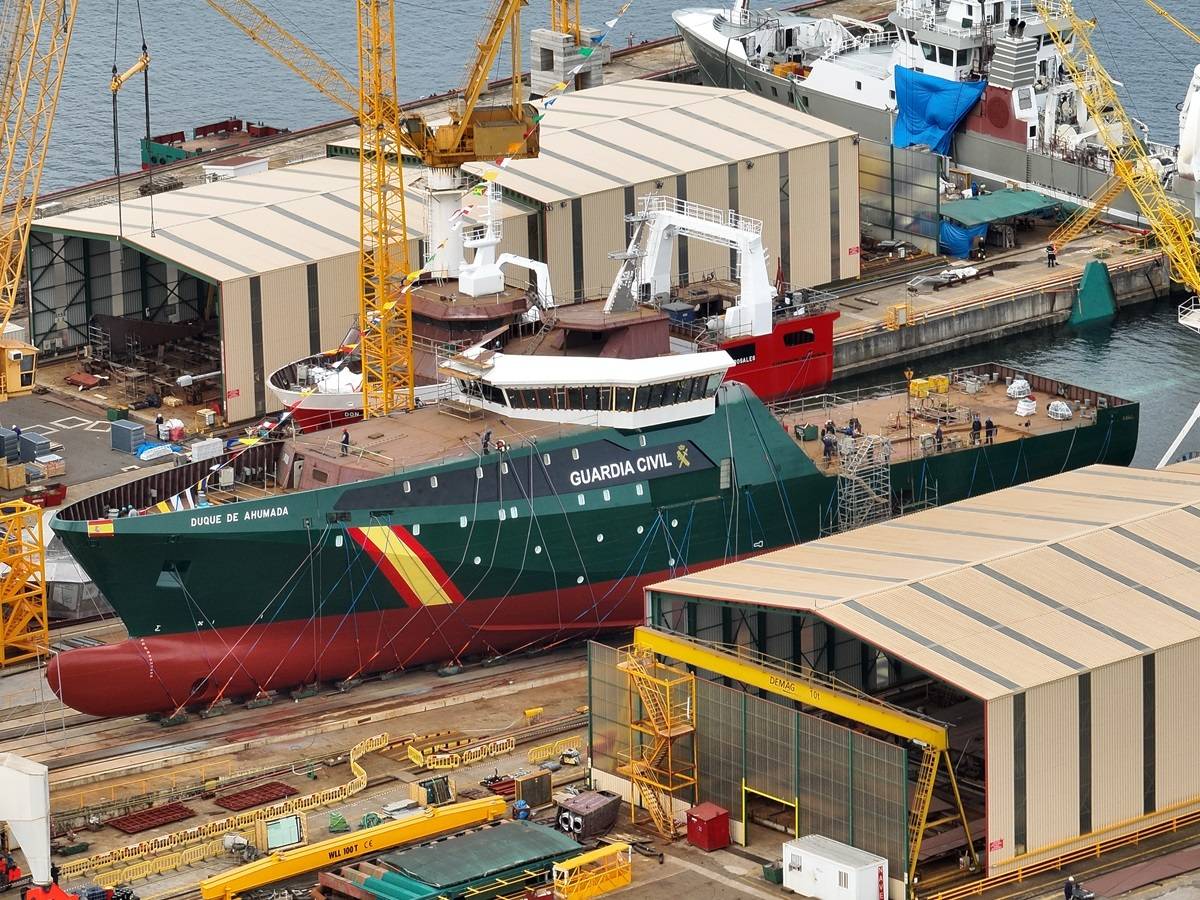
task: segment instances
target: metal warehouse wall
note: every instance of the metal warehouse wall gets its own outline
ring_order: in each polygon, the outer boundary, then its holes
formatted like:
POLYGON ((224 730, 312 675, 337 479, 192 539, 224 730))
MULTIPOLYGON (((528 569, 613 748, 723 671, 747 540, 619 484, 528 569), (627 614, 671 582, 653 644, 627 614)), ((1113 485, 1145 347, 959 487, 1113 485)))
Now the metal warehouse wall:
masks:
POLYGON ((27 272, 29 281, 31 322, 30 341, 49 354, 88 344, 88 323, 93 315, 131 315, 153 321, 185 323, 202 315, 209 283, 170 264, 148 256, 131 247, 121 247, 118 242, 81 236, 31 231, 27 272))
MULTIPOLYGON (((358 317, 358 252, 352 253, 225 282, 221 290, 224 386, 229 421, 242 421, 278 411, 281 407, 265 381, 272 371, 299 358, 338 346, 358 317)), ((419 248, 415 240, 409 242, 410 259, 416 259, 419 248)))
MULTIPOLYGON (((907 846, 907 766, 905 749, 702 677, 697 682, 696 748, 701 802, 710 801, 730 811, 731 828, 739 838, 744 835, 742 787, 797 804, 800 834, 819 833, 888 858, 892 872, 903 872, 907 846)), ((619 650, 592 642, 589 654, 589 689, 592 765, 606 786, 621 787, 618 767, 629 748, 629 694, 626 676, 618 670, 619 650)))
MULTIPOLYGON (((772 154, 552 203, 545 212, 547 260, 556 297, 565 300, 581 297, 592 299, 606 295, 620 265, 607 254, 625 247, 629 236, 624 216, 634 212, 641 197, 653 194, 670 196, 721 209, 730 209, 763 221, 763 239, 773 280, 778 259, 783 258, 785 279, 795 286, 813 286, 859 276, 858 148, 853 138, 848 138, 772 154)), ((711 272, 726 277, 734 261, 729 249, 687 238, 678 240, 671 270, 678 281, 681 272, 696 280, 711 272)))
POLYGON ((997 874, 1131 832, 1200 807, 1200 768, 1195 765, 1195 748, 1200 739, 1200 708, 1191 696, 1196 668, 1200 663, 1200 641, 1191 641, 992 701, 987 704, 987 861, 989 874, 997 874))

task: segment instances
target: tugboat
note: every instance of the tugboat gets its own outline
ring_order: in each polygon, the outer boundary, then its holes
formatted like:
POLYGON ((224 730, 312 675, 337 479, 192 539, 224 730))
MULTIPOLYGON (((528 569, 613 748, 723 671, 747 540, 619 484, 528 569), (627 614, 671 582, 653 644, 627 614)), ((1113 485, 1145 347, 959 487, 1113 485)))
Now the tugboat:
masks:
MULTIPOLYGON (((456 291, 440 286, 422 286, 413 291, 414 352, 419 399, 426 402, 446 392, 438 374, 443 359, 467 347, 464 334, 511 354, 597 357, 614 360, 721 349, 734 360, 727 377, 745 384, 762 400, 771 402, 826 386, 833 376, 833 328, 839 315, 830 294, 810 288, 794 288, 769 276, 760 220, 666 196, 652 195, 641 198, 639 213, 631 217, 632 235, 608 299, 556 304, 545 264, 510 254, 494 255, 499 239, 490 216, 483 219, 480 235, 466 243, 477 250, 474 261, 462 269, 456 291), (738 257, 737 278, 713 275, 683 286, 671 284, 670 264, 677 234, 734 248, 738 257), (527 291, 506 285, 504 269, 513 266, 530 269, 537 284, 527 291), (459 324, 457 331, 446 328, 448 318, 459 324)), ((361 363, 356 332, 350 333, 338 349, 301 359, 273 372, 267 381, 298 429, 308 432, 361 420, 361 363)))
POLYGON ((107 716, 203 709, 226 699, 254 700, 273 691, 531 650, 627 629, 643 619, 643 588, 661 579, 818 537, 824 528, 850 527, 922 504, 948 502, 1093 463, 1128 464, 1136 447, 1139 407, 1120 398, 989 364, 852 396, 808 398, 771 410, 743 385, 724 379, 734 360, 722 350, 634 359, 506 354, 480 343, 443 363, 455 394, 407 413, 350 424, 340 433, 297 434, 236 449, 224 457, 162 470, 63 507, 50 525, 124 621, 130 638, 120 643, 60 652, 48 662, 48 684, 67 705, 89 714, 107 716), (850 504, 837 502, 842 485, 873 484, 850 504), (1029 414, 1055 399, 1054 415, 1029 414))
MULTIPOLYGON (((1097 196, 1113 176, 1114 166, 1060 57, 1033 0, 898 0, 885 24, 781 12, 770 8, 751 10, 748 0, 734 0, 731 6, 675 10, 672 17, 707 84, 751 91, 889 145, 898 119, 937 153, 952 157, 953 165, 973 176, 996 183, 1015 182, 1068 201, 1097 196)), ((1181 144, 1190 160, 1183 174, 1177 168, 1178 148, 1149 140, 1148 129, 1139 123, 1141 133, 1120 135, 1122 141, 1142 141, 1161 181, 1189 208, 1200 212, 1190 162, 1198 137, 1186 134, 1181 117, 1181 144)), ((1136 221, 1139 212, 1131 195, 1125 192, 1105 202, 1114 215, 1136 221)), ((1055 17, 1056 28, 1068 28, 1066 17, 1055 17)), ((1061 13, 1054 0, 1047 7, 1061 13)))

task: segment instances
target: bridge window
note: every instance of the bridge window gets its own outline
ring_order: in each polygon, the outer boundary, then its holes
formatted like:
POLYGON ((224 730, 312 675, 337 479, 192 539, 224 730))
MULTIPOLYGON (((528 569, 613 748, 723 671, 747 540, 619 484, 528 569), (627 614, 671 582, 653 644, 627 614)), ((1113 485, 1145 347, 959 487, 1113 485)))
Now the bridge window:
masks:
POLYGON ((939 63, 946 66, 954 66, 954 50, 940 46, 938 49, 939 53, 939 63))
POLYGON ((633 409, 634 388, 629 387, 616 387, 616 403, 615 407, 616 411, 622 411, 627 412, 633 409))
POLYGON ((783 341, 786 346, 797 346, 813 342, 815 338, 813 331, 808 329, 803 329, 784 334, 783 341))
POLYGON ((931 62, 937 62, 937 47, 926 42, 921 42, 920 46, 925 59, 931 62))
POLYGON ((957 65, 960 67, 964 67, 970 64, 972 50, 969 48, 965 48, 957 51, 957 65))

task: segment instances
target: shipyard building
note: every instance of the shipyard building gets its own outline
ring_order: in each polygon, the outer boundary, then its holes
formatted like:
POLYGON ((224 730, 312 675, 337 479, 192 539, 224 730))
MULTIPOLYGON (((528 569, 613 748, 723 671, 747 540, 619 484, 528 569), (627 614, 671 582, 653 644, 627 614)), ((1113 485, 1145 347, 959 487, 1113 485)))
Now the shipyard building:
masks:
POLYGON ((591 657, 592 761, 599 785, 630 793, 633 760, 653 761, 661 783, 674 779, 676 809, 707 800, 729 810, 735 839, 786 840, 768 830, 823 835, 888 858, 894 890, 912 872, 927 896, 942 879, 961 878, 960 866, 990 876, 1091 849, 1200 811, 1200 770, 1191 762, 1200 732, 1200 711, 1192 697, 1200 643, 1200 461, 1156 471, 1094 466, 660 583, 648 589, 648 620, 661 636, 658 661, 675 666, 666 681, 695 671, 695 714, 671 748, 668 779, 667 743, 654 744, 633 677, 651 670, 631 661, 630 652, 594 644, 591 657))
MULTIPOLYGON (((187 374, 210 374, 211 396, 224 403, 229 421, 247 420, 280 408, 267 385, 268 374, 291 361, 338 345, 357 318, 358 179, 357 142, 331 144, 325 158, 183 188, 132 201, 73 210, 36 220, 30 244, 30 340, 48 357, 102 341, 106 352, 152 370, 155 342, 183 333, 188 339, 187 374), (188 331, 107 325, 97 332, 96 316, 192 328, 188 331)), ((744 92, 650 81, 630 81, 562 95, 545 114, 539 159, 513 161, 500 171, 502 243, 498 250, 548 263, 557 302, 606 296, 628 238, 625 216, 636 211, 639 196, 661 194, 763 220, 763 243, 783 280, 799 288, 821 285, 859 275, 859 147, 854 133, 744 92)), ((679 282, 730 273, 733 250, 684 238, 678 241, 672 268, 679 282)), ((429 195, 418 166, 405 169, 410 260, 423 259, 428 251, 429 195)), ((472 166, 471 182, 488 167, 472 166)), ((435 294, 444 289, 436 282, 425 289, 435 294)))

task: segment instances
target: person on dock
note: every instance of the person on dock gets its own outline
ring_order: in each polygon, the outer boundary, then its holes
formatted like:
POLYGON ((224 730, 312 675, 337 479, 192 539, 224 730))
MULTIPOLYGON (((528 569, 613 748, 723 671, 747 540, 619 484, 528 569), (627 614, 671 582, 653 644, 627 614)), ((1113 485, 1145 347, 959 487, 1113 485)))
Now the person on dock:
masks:
POLYGON ((934 435, 936 453, 941 453, 943 449, 944 434, 941 423, 938 423, 934 435))
POLYGON ((1055 244, 1051 243, 1046 246, 1047 267, 1052 268, 1057 266, 1057 253, 1055 244))
POLYGON ((341 437, 341 455, 344 456, 348 455, 350 443, 350 436, 348 430, 344 428, 341 437))
POLYGON ((1063 885, 1064 900, 1074 900, 1074 896, 1076 888, 1076 882, 1074 876, 1069 876, 1063 885))
POLYGON ((980 442, 980 438, 982 429, 982 425, 978 414, 975 414, 972 421, 971 428, 971 445, 978 445, 980 442))
POLYGON ((989 415, 984 424, 985 443, 989 445, 993 444, 996 427, 989 415))

